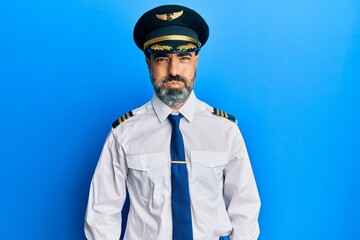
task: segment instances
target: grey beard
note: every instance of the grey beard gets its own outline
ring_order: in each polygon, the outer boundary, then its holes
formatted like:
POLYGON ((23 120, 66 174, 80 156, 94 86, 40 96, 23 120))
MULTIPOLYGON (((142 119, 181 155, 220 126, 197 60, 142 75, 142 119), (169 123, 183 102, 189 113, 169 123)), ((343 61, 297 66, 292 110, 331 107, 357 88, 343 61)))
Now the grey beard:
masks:
POLYGON ((152 74, 151 76, 150 76, 152 84, 154 88, 154 90, 159 99, 167 105, 170 106, 175 106, 185 102, 187 100, 193 89, 196 76, 196 72, 191 82, 192 83, 188 85, 184 78, 178 75, 176 76, 170 76, 166 77, 158 86, 157 84, 152 74), (184 89, 164 89, 163 87, 164 83, 168 82, 173 80, 180 81, 184 83, 185 87, 184 89))

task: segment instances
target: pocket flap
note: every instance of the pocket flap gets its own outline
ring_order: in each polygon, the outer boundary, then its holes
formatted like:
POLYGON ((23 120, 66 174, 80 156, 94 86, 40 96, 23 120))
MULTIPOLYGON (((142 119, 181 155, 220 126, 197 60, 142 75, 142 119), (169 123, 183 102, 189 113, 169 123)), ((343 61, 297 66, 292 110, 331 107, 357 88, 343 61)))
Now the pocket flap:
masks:
POLYGON ((191 154, 191 161, 195 163, 203 165, 209 167, 215 167, 226 164, 228 160, 228 153, 226 152, 206 151, 192 151, 191 154))
POLYGON ((159 167, 163 165, 169 164, 169 160, 167 154, 165 153, 151 153, 153 154, 148 154, 130 155, 126 157, 128 168, 135 169, 135 170, 148 171, 159 167))

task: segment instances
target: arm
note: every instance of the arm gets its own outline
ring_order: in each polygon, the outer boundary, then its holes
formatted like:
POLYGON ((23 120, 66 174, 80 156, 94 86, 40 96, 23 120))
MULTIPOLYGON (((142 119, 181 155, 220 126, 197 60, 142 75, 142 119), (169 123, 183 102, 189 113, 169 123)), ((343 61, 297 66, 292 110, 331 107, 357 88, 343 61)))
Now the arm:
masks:
POLYGON ((256 184, 245 144, 239 129, 236 127, 234 131, 232 145, 230 149, 230 159, 225 169, 224 190, 224 198, 228 213, 232 224, 233 230, 230 239, 253 240, 257 239, 259 234, 258 218, 260 207, 260 200, 256 184))
POLYGON ((85 234, 88 240, 98 239, 107 240, 119 239, 121 231, 121 212, 123 204, 125 200, 126 194, 125 182, 127 174, 127 168, 125 162, 124 152, 116 140, 113 132, 111 132, 108 137, 104 146, 94 174, 91 184, 87 209, 85 219, 85 234))

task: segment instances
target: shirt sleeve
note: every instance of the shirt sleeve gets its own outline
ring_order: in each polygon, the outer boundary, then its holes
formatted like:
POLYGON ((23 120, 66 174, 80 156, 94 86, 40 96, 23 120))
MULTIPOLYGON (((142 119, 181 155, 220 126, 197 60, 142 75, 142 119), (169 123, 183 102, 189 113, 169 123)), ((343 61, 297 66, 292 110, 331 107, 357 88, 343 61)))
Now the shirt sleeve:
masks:
POLYGON ((121 231, 121 210, 126 197, 126 191, 125 182, 127 174, 127 169, 125 161, 125 154, 116 139, 112 131, 108 136, 104 146, 91 183, 88 202, 85 219, 85 234, 88 240, 99 240, 97 239, 108 240, 119 239, 121 231))
POLYGON ((225 174, 224 185, 224 198, 230 220, 232 224, 233 230, 230 236, 230 239, 244 240, 254 240, 258 238, 259 234, 258 218, 260 207, 260 200, 257 188, 252 169, 244 141, 239 129, 235 127, 232 145, 230 149, 230 159, 226 167, 224 174, 225 174))

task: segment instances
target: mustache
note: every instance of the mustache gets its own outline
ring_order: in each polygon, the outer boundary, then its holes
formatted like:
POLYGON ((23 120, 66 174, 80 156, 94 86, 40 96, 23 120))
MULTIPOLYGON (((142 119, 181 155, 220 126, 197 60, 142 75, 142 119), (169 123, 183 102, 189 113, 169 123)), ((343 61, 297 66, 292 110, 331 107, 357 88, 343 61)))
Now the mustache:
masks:
POLYGON ((178 81, 183 82, 186 86, 187 84, 186 79, 181 76, 179 75, 174 76, 170 75, 166 77, 165 77, 163 81, 162 80, 162 84, 172 81, 178 81))

